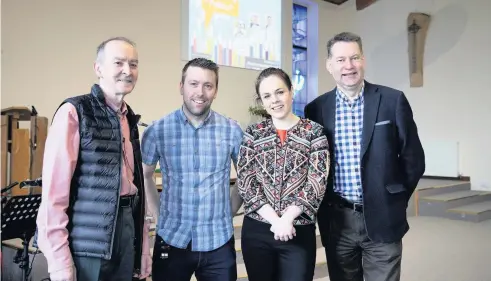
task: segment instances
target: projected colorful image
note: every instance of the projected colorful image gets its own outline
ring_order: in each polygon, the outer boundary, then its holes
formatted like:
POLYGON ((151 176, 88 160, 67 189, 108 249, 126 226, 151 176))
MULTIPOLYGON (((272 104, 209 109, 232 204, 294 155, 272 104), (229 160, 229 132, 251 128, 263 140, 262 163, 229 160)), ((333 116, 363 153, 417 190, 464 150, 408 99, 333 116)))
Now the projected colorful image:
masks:
POLYGON ((220 65, 260 70, 271 66, 280 67, 281 57, 281 0, 189 0, 189 44, 188 55, 190 59, 197 57, 205 57, 213 60, 220 65))

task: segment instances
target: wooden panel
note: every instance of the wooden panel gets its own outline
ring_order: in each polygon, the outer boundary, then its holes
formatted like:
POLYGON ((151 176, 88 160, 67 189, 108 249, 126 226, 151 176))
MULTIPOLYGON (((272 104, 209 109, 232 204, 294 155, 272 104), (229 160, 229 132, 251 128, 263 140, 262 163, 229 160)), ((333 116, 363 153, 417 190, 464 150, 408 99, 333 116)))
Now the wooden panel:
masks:
POLYGON ((16 106, 7 108, 1 110, 1 114, 4 115, 14 115, 20 121, 29 121, 30 119, 31 112, 30 109, 24 106, 16 106))
POLYGON ((423 74, 424 52, 425 43, 430 21, 430 16, 426 14, 422 13, 410 13, 407 19, 408 43, 409 66, 410 72, 410 87, 423 87, 423 74))
MULTIPOLYGON (((30 179, 35 179, 41 177, 42 175, 43 158, 48 128, 48 118, 44 117, 36 117, 32 116, 31 119, 31 142, 35 143, 36 147, 33 151, 32 159, 33 163, 32 163, 30 179)), ((41 187, 37 187, 32 189, 32 194, 41 194, 41 187)))
MULTIPOLYGON (((14 238, 14 239, 5 240, 1 242, 2 244, 2 246, 6 246, 15 249, 23 249, 23 243, 22 239, 18 238, 14 238)), ((38 249, 33 246, 33 240, 32 238, 29 242, 28 251, 31 253, 35 253, 38 249)))
POLYGON ((7 181, 8 175, 8 165, 7 167, 8 151, 7 147, 8 145, 8 116, 1 115, 1 173, 0 178, 1 183, 0 185, 2 189, 8 185, 7 181))
MULTIPOLYGON (((14 181, 20 182, 29 179, 29 170, 30 152, 29 145, 30 129, 12 129, 12 144, 10 172, 10 182, 16 182, 14 181)), ((22 195, 26 195, 30 192, 28 188, 21 189, 17 186, 10 190, 12 191, 12 196, 22 195)))
POLYGON ((154 180, 156 184, 157 189, 160 193, 162 190, 162 176, 160 170, 156 171, 154 174, 154 180))
POLYGON ((346 0, 325 0, 323 1, 328 2, 336 5, 340 5, 348 1, 346 0))
POLYGON ((356 0, 356 10, 359 11, 364 9, 368 7, 377 1, 375 0, 356 0))

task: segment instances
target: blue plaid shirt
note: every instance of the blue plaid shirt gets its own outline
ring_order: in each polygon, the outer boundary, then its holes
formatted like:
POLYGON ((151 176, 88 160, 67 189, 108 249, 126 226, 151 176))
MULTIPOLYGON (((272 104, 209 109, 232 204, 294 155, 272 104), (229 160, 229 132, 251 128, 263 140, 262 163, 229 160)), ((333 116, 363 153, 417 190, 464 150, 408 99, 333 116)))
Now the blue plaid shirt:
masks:
POLYGON ((334 151, 335 162, 336 164, 334 182, 334 191, 342 197, 353 202, 362 202, 362 189, 360 165, 360 158, 363 123, 364 99, 362 88, 361 94, 351 102, 341 91, 337 90, 336 95, 336 113, 334 151))
POLYGON ((232 120, 212 111, 201 125, 196 128, 188 121, 182 109, 173 112, 149 126, 145 131, 142 138, 142 144, 143 164, 154 165, 159 161, 162 175, 162 191, 160 197, 160 206, 159 219, 157 225, 157 234, 167 243, 178 248, 186 248, 191 240, 193 251, 210 251, 220 247, 230 240, 233 234, 233 227, 230 197, 230 178, 231 160, 236 164, 243 133, 239 125, 232 120))

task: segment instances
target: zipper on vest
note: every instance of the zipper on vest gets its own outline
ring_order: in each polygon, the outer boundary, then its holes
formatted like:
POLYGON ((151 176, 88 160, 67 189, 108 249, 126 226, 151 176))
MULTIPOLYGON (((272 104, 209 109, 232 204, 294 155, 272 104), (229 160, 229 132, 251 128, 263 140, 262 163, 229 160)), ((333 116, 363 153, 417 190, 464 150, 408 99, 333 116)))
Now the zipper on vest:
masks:
MULTIPOLYGON (((134 163, 137 165, 135 165, 138 175, 137 175, 139 179, 140 185, 139 191, 141 192, 141 198, 139 198, 140 210, 140 226, 138 227, 138 231, 140 234, 140 241, 139 245, 141 246, 135 247, 135 251, 138 248, 139 248, 139 252, 137 254, 135 258, 140 258, 139 267, 135 268, 136 274, 140 275, 142 269, 141 258, 143 250, 143 237, 144 233, 143 228, 145 224, 146 216, 146 209, 145 211, 146 202, 143 179, 142 174, 143 176, 141 169, 140 171, 139 163, 134 163)), ((139 159, 136 161, 143 162, 141 161, 143 160, 139 159)), ((136 225, 135 228, 135 234, 137 230, 137 229, 136 225)))
MULTIPOLYGON (((118 194, 117 198, 116 207, 115 217, 114 219, 112 235, 110 248, 109 259, 111 258, 113 250, 115 231, 116 233, 116 227, 119 214, 119 204, 120 200, 121 184, 122 171, 124 163, 122 162, 125 161, 121 158, 123 158, 122 152, 123 146, 124 145, 121 141, 119 154, 120 158, 120 171, 118 179, 118 190, 117 194, 118 194)), ((119 128, 121 136, 121 140, 123 138, 122 133, 121 127, 121 123, 118 116, 117 116, 119 124, 119 128)))
MULTIPOLYGON (((139 199, 140 209, 140 225, 137 227, 135 224, 135 236, 138 229, 140 239, 139 243, 135 247, 135 251, 138 250, 137 254, 135 258, 139 260, 135 263, 139 265, 135 270, 136 274, 140 275, 142 270, 142 266, 141 259, 143 251, 144 228, 146 219, 146 201, 144 185, 143 178, 143 172, 140 166, 142 162, 141 151, 140 149, 139 157, 136 157, 136 152, 135 154, 133 148, 135 169, 137 173, 133 172, 134 176, 137 176, 139 180, 140 186, 136 189, 138 189, 137 195, 138 193, 141 195, 139 199)), ((133 139, 132 134, 133 130, 138 130, 138 124, 140 117, 137 117, 134 127, 130 127, 130 138, 133 139)))

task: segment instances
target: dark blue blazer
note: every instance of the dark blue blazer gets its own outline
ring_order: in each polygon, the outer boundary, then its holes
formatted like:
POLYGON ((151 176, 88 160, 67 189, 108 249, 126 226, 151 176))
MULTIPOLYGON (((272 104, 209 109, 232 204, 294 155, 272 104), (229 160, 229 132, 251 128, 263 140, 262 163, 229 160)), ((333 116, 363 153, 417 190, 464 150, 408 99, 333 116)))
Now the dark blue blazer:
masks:
MULTIPOLYGON (((361 173, 363 193, 364 214, 368 236, 372 241, 389 243, 399 241, 409 229, 406 214, 408 202, 425 170, 425 156, 409 102, 403 92, 384 86, 369 83, 365 81, 364 96, 364 115, 361 148, 361 173)), ((334 152, 335 117, 336 107, 336 88, 329 92, 319 96, 305 107, 305 117, 322 125, 329 142, 331 158, 330 173, 327 188, 327 193, 319 210, 318 217, 318 222, 324 246, 329 230, 329 217, 327 203, 333 194, 333 178, 335 173, 336 163, 334 152)))

